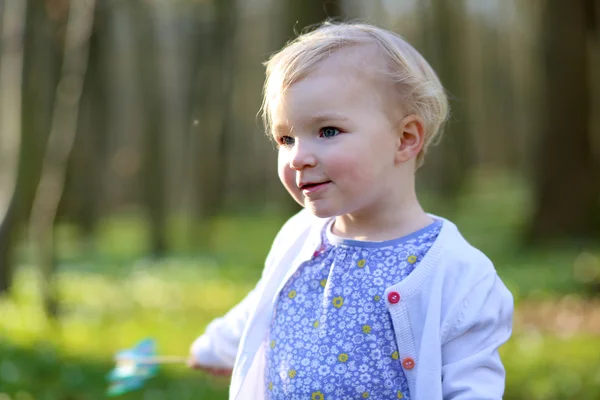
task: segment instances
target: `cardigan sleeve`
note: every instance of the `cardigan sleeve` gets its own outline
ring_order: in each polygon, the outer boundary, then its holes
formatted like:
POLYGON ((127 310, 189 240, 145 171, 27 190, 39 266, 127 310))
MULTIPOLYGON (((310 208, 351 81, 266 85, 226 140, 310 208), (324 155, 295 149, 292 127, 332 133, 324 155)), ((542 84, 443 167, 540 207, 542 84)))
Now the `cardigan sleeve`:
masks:
POLYGON ((513 298, 511 294, 495 272, 489 274, 476 284, 462 302, 456 313, 455 322, 448 334, 448 339, 442 346, 442 381, 443 399, 462 400, 501 400, 504 392, 505 384, 505 370, 498 352, 499 347, 508 340, 512 332, 513 298))
POLYGON ((192 343, 190 350, 191 355, 197 363, 203 366, 215 368, 233 368, 244 329, 259 299, 257 297, 263 291, 261 287, 265 278, 276 263, 279 253, 278 249, 285 240, 287 232, 295 229, 301 217, 300 213, 287 221, 275 238, 266 260, 262 276, 252 291, 248 293, 244 299, 223 316, 215 319, 206 327, 205 332, 192 343))
POLYGON ((204 334, 198 337, 193 343, 190 350, 191 354, 196 362, 201 365, 206 367, 230 369, 233 367, 237 353, 239 343, 244 329, 255 300, 254 299, 255 288, 239 303, 223 316, 215 319, 206 327, 204 334))

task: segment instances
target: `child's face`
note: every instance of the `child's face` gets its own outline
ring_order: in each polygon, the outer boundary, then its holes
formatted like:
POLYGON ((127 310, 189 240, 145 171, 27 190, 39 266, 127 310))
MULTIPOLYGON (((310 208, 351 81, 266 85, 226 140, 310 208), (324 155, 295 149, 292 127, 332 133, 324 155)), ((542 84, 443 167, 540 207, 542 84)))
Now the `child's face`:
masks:
POLYGON ((396 150, 401 143, 394 125, 387 115, 385 91, 382 84, 369 74, 357 70, 353 54, 347 54, 342 50, 333 54, 305 78, 293 84, 278 101, 273 114, 273 124, 275 139, 279 144, 278 171, 282 183, 296 201, 320 217, 327 217, 357 213, 368 216, 374 213, 386 212, 385 207, 395 206, 387 194, 398 191, 392 187, 398 184, 398 163, 396 150))

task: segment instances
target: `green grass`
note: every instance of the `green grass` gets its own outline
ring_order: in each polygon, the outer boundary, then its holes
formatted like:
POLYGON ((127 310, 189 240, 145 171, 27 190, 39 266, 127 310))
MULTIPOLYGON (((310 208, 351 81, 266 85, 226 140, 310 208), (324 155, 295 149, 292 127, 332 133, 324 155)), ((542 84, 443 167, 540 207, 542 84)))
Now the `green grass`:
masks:
MULTIPOLYGON (((134 216, 114 217, 102 225, 92 249, 80 246, 76 230, 66 225, 59 228, 59 258, 61 262, 58 278, 62 311, 59 326, 50 326, 42 316, 36 271, 29 263, 26 248, 21 253, 23 263, 16 276, 16 289, 10 297, 0 299, 0 400, 58 399, 102 399, 106 388, 105 376, 113 366, 112 359, 115 352, 149 336, 157 339, 161 354, 186 355, 190 345, 212 318, 221 315, 244 296, 259 276, 264 258, 285 216, 253 214, 218 217, 210 226, 210 244, 195 252, 184 251, 190 244, 174 246, 177 251, 170 257, 156 261, 144 257, 147 250, 144 224, 134 216)), ((495 263, 500 274, 515 295, 518 305, 531 299, 555 298, 585 289, 574 277, 573 266, 583 248, 523 249, 519 244, 519 230, 527 214, 526 192, 514 182, 493 178, 494 185, 484 176, 477 185, 478 191, 460 199, 460 209, 451 215, 469 241, 487 253, 495 263)), ((508 375, 507 400, 600 399, 600 338, 583 333, 563 338, 518 330, 502 352, 508 375)), ((227 399, 227 380, 211 378, 182 366, 168 366, 142 390, 126 395, 126 399, 227 399)), ((180 243, 184 235, 174 227, 169 237, 172 243, 180 243)), ((429 201, 428 209, 435 213, 441 203, 429 201)), ((589 254, 600 255, 599 248, 588 248, 589 254)))
POLYGON ((594 400, 600 398, 600 338, 588 335, 578 335, 573 337, 562 339, 552 336, 544 336, 533 333, 518 332, 502 349, 501 353, 507 370, 507 386, 504 398, 509 400, 513 399, 552 400, 564 399, 575 400, 594 400))

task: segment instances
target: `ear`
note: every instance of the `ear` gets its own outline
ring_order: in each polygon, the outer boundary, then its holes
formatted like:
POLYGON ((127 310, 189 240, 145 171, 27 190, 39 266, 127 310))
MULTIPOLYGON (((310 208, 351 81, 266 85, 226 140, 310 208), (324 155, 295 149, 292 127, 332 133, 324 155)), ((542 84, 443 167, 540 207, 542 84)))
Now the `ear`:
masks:
POLYGON ((398 143, 395 160, 397 164, 405 163, 416 158, 423 146, 424 142, 424 126, 423 121, 418 115, 410 115, 403 118, 399 123, 397 127, 398 143))

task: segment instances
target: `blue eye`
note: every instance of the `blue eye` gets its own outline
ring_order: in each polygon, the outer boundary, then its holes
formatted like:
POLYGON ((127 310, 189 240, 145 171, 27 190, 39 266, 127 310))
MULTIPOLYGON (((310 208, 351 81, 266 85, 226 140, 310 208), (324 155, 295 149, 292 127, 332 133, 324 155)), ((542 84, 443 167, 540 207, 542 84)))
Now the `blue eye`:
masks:
POLYGON ((322 137, 328 138, 336 136, 340 133, 340 130, 338 128, 332 127, 325 127, 320 130, 320 132, 322 137))
POLYGON ((279 144, 284 147, 293 146, 294 142, 294 138, 290 136, 283 136, 278 139, 279 144))

